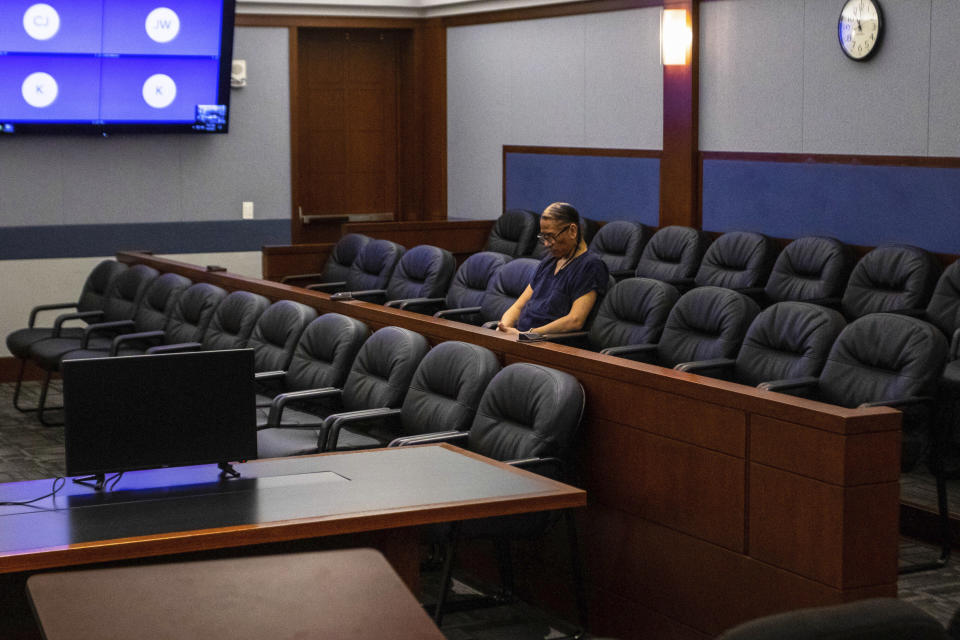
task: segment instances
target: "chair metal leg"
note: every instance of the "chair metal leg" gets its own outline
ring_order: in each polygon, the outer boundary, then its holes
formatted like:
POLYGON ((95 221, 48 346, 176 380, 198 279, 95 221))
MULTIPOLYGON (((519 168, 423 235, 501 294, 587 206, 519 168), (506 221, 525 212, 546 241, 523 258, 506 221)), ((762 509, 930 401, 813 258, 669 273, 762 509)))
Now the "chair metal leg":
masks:
POLYGON ((451 588, 452 572, 458 540, 460 532, 461 523, 458 521, 452 524, 445 556, 439 595, 434 613, 434 622, 439 627, 441 626, 444 612, 444 606, 451 588))
POLYGON ((64 407, 46 407, 46 400, 53 372, 48 371, 42 386, 38 406, 38 416, 41 423, 45 426, 51 427, 58 426, 63 426, 64 422, 52 422, 46 419, 45 415, 45 411, 53 409, 61 409, 64 407))
POLYGON ((13 396, 13 406, 19 411, 25 413, 30 413, 38 411, 39 407, 21 407, 19 404, 19 399, 21 392, 22 384, 26 366, 26 359, 21 359, 21 363, 18 376, 17 378, 13 396))

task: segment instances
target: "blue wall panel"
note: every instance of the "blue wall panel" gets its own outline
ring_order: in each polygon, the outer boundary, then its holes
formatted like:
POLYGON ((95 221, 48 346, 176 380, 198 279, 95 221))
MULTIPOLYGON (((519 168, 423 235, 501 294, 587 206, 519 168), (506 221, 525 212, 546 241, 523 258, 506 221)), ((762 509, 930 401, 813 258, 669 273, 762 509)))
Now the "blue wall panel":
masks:
POLYGON ((507 153, 505 159, 506 209, 521 208, 539 212, 552 202, 562 201, 572 203, 584 217, 606 221, 628 219, 657 227, 659 223, 659 158, 647 158, 549 154, 507 153))
POLYGON ((0 228, 0 260, 89 257, 94 256, 110 256, 121 250, 150 250, 156 253, 203 253, 257 251, 265 244, 290 244, 290 221, 279 219, 169 223, 81 225, 57 225, 6 227, 0 228))
POLYGON ((892 166, 774 162, 708 159, 703 162, 703 229, 711 231, 754 230, 778 237, 794 238, 805 235, 831 235, 851 244, 874 246, 889 242, 904 242, 942 253, 960 253, 960 169, 892 166))

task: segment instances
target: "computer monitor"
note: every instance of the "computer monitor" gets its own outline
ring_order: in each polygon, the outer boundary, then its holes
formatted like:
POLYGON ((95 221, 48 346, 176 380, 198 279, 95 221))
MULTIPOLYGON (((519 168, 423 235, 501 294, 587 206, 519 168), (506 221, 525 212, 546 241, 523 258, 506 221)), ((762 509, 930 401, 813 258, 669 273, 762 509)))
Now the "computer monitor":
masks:
POLYGON ((151 468, 240 461, 257 458, 253 349, 241 349, 104 358, 67 360, 62 363, 65 422, 66 475, 92 475, 151 468))

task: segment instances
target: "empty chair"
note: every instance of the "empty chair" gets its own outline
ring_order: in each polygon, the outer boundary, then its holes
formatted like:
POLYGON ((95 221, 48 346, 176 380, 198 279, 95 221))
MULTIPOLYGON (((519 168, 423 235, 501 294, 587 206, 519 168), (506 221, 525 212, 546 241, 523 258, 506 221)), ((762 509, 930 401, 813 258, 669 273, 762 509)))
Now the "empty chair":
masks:
MULTIPOLYGON (((488 284, 495 273, 512 258, 502 253, 483 251, 469 256, 456 271, 444 297, 402 299, 389 301, 388 306, 421 313, 432 314, 442 310, 469 307, 479 307, 488 284)), ((466 314, 457 317, 461 321, 473 324, 479 320, 477 314, 466 314)))
POLYGON ((405 250, 401 245, 387 240, 378 239, 370 241, 363 246, 349 269, 345 281, 334 281, 309 285, 309 289, 331 292, 338 291, 358 291, 385 288, 397 264, 405 250))
POLYGON ((672 284, 683 290, 692 286, 703 256, 710 243, 709 236, 703 232, 689 227, 675 226, 667 226, 654 233, 643 250, 635 272, 636 277, 646 277, 661 280, 672 284))
POLYGON ((316 310, 306 305, 288 300, 279 300, 269 306, 259 317, 246 345, 253 348, 255 361, 254 370, 258 372, 287 370, 293 357, 294 350, 301 335, 306 327, 317 315, 316 310))
POLYGON ((519 297, 530 283, 538 266, 539 262, 531 258, 519 258, 508 262, 499 269, 490 280, 479 305, 445 310, 435 314, 436 317, 459 319, 474 314, 478 316, 481 323, 495 323, 500 320, 503 314, 519 297))
POLYGON ((686 363, 676 367, 680 370, 718 377, 753 386, 765 382, 819 375, 835 340, 847 323, 839 312, 816 304, 790 301, 774 304, 758 314, 751 324, 735 359, 728 358, 686 363))
POLYGON ((760 233, 741 231, 731 231, 723 234, 711 243, 704 255, 694 280, 697 286, 720 286, 740 291, 753 296, 759 296, 770 274, 776 255, 776 247, 771 239, 760 233))
POLYGON ((904 311, 922 311, 929 300, 940 273, 939 265, 930 253, 922 249, 908 245, 892 244, 875 248, 862 257, 854 267, 841 301, 841 311, 851 320, 874 312, 904 311))
POLYGON ((535 212, 521 209, 506 210, 496 221, 492 228, 486 244, 483 250, 498 252, 515 258, 528 255, 534 250, 536 242, 536 236, 539 231, 538 222, 538 216, 535 212))
POLYGON ((757 303, 743 294, 732 290, 718 287, 698 287, 681 296, 671 310, 659 341, 655 344, 621 346, 604 349, 601 353, 647 361, 666 367, 673 367, 681 363, 719 358, 735 358, 749 326, 759 311, 757 303))
POLYGON ((190 349, 216 350, 245 348, 260 316, 270 304, 267 298, 250 292, 238 290, 230 293, 217 306, 201 341, 197 343, 184 343, 151 348, 148 352, 160 352, 190 349))
POLYGON ((938 280, 923 317, 936 326, 944 333, 951 345, 951 352, 955 353, 960 347, 960 307, 960 260, 953 263, 944 270, 938 280))
POLYGON ((589 249, 600 257, 607 265, 611 275, 619 279, 633 275, 635 271, 641 255, 652 233, 651 229, 643 224, 626 221, 612 221, 601 227, 589 243, 589 249))
POLYGON ((389 279, 385 288, 360 291, 346 291, 335 294, 334 299, 358 299, 380 303, 387 303, 393 306, 400 300, 415 298, 435 298, 445 295, 456 268, 456 262, 450 251, 429 245, 418 245, 403 254, 389 279))
POLYGON ((828 303, 832 306, 838 306, 854 263, 853 255, 849 247, 832 237, 805 236, 793 241, 778 255, 764 290, 765 296, 770 303, 790 300, 828 303))
MULTIPOLYGON (((377 408, 396 408, 401 406, 416 368, 429 350, 429 345, 424 337, 414 332, 397 327, 388 326, 377 331, 366 340, 355 358, 342 389, 330 387, 297 393, 298 399, 336 401, 343 412, 377 408)), ((258 432, 258 451, 261 458, 297 455, 324 451, 328 435, 319 419, 315 424, 293 427, 279 427, 279 417, 271 406, 271 414, 265 429, 258 432)), ((392 424, 382 434, 387 441, 396 437, 392 424)), ((277 405, 285 402, 284 393, 273 399, 277 405)))
POLYGON ((613 286, 598 306, 597 312, 586 336, 591 349, 600 350, 618 346, 654 343, 659 341, 670 312, 679 298, 679 292, 673 286, 661 281, 644 278, 628 278, 613 286))
POLYGON ((20 411, 32 411, 37 409, 20 407, 18 403, 26 361, 29 357, 29 349, 35 342, 52 337, 79 338, 83 335, 82 327, 63 327, 65 323, 74 320, 82 320, 86 322, 94 322, 102 317, 103 307, 110 284, 117 274, 128 268, 125 264, 110 260, 104 260, 97 265, 87 277, 76 302, 46 304, 34 307, 30 313, 27 327, 12 332, 6 336, 6 345, 11 354, 21 361, 13 397, 14 405, 20 411), (35 327, 38 314, 45 311, 61 310, 76 309, 73 313, 59 314, 51 327, 35 327))
POLYGON ((281 283, 292 283, 317 280, 322 283, 333 282, 345 282, 351 266, 362 248, 372 240, 366 235, 355 233, 348 233, 340 238, 334 246, 325 264, 322 272, 318 273, 301 274, 286 276, 281 279, 281 283))

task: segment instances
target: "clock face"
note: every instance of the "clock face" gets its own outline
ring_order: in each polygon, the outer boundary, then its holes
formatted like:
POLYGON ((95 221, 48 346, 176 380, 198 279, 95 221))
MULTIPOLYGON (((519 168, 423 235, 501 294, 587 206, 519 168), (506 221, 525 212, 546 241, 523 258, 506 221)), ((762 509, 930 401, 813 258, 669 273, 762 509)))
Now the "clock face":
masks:
POLYGON ((883 27, 881 9, 875 0, 847 0, 842 9, 838 23, 838 34, 841 47, 845 54, 852 59, 860 61, 867 59, 876 51, 880 41, 883 27))

